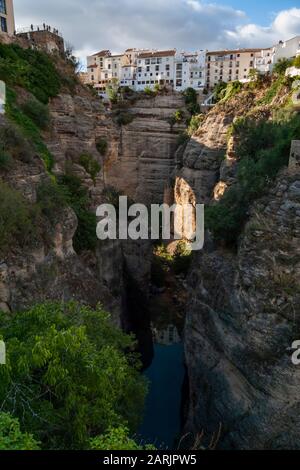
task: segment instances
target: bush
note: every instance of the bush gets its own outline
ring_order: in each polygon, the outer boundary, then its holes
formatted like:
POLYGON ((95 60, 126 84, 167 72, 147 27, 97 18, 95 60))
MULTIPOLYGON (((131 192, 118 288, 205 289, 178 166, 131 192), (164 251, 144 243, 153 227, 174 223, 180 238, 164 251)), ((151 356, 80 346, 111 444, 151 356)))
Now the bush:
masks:
POLYGON ((52 224, 55 224, 59 219, 61 215, 63 209, 67 207, 66 191, 56 183, 52 181, 48 181, 41 183, 37 190, 37 203, 43 215, 49 219, 52 224))
POLYGON ((204 115, 203 114, 199 114, 197 115, 193 115, 189 123, 188 130, 188 135, 191 136, 198 130, 204 119, 204 115))
POLYGON ((18 419, 12 417, 10 414, 6 413, 0 412, 0 451, 28 451, 39 450, 39 443, 35 440, 31 434, 21 432, 19 423, 18 419))
POLYGON ((223 98, 227 87, 227 83, 223 82, 220 82, 215 86, 213 91, 214 93, 215 101, 218 102, 223 98))
POLYGON ((200 107, 198 103, 198 98, 197 91, 190 87, 185 90, 183 94, 185 99, 185 101, 187 108, 191 115, 198 114, 200 113, 200 107))
POLYGON ((226 102, 230 99, 232 98, 242 90, 243 86, 241 82, 237 81, 236 81, 231 82, 227 83, 229 84, 221 83, 215 87, 215 97, 217 102, 225 103, 226 102))
POLYGON ((9 187, 6 183, 0 182, 0 252, 4 251, 16 242, 24 246, 31 238, 34 235, 35 231, 33 223, 33 212, 29 205, 19 192, 9 187))
POLYGON ((177 148, 181 146, 181 145, 185 145, 189 140, 190 138, 189 134, 185 131, 180 133, 179 134, 177 138, 176 145, 177 143, 177 148))
POLYGON ((12 159, 10 155, 6 152, 0 148, 0 171, 7 170, 11 167, 12 163, 12 159))
POLYGON ((19 160, 25 163, 29 163, 32 161, 34 154, 34 150, 24 137, 20 130, 14 125, 9 123, 0 128, 0 151, 4 157, 4 163, 8 163, 7 159, 8 151, 11 158, 19 160))
POLYGON ((107 152, 108 148, 108 144, 107 140, 103 137, 99 137, 101 138, 97 138, 96 142, 96 146, 97 150, 101 156, 105 156, 107 152))
POLYGON ((300 68, 300 55, 294 59, 293 66, 297 68, 300 68))
POLYGON ((49 126, 50 118, 48 107, 44 104, 35 99, 31 99, 24 103, 21 108, 24 114, 28 116, 39 128, 45 130, 49 126))
POLYGON ((78 226, 73 240, 74 248, 77 253, 87 250, 95 250, 97 243, 96 231, 97 221, 95 213, 89 210, 89 198, 87 189, 83 187, 81 181, 78 177, 71 175, 64 175, 57 180, 61 188, 67 203, 74 211, 78 220, 78 226))
POLYGON ((149 96, 151 96, 149 97, 153 96, 154 93, 151 87, 147 86, 144 88, 144 93, 149 96))
POLYGON ((284 75, 287 69, 293 65, 293 61, 289 59, 283 58, 282 58, 274 65, 273 69, 273 73, 280 75, 284 75))
POLYGON ((125 126, 131 123, 134 119, 134 115, 130 113, 126 112, 120 112, 117 117, 117 124, 120 126, 125 126))
POLYGON ((141 366, 133 352, 135 344, 132 338, 124 334, 110 323, 109 316, 100 307, 93 309, 75 304, 46 303, 11 316, 0 314, 0 330, 7 347, 7 364, 0 367, 0 408, 5 412, 13 413, 19 419, 23 429, 32 432, 35 438, 41 441, 43 449, 88 449, 91 438, 108 432, 109 428, 128 427, 132 433, 137 429, 142 411, 146 389, 145 381, 139 371, 141 366))
POLYGON ((129 437, 129 430, 126 426, 121 426, 117 428, 110 428, 107 433, 101 436, 96 437, 90 441, 90 447, 92 450, 103 451, 122 451, 120 450, 129 451, 152 450, 156 449, 152 446, 142 446, 137 444, 134 440, 129 437))
POLYGON ((80 164, 86 171, 91 177, 94 183, 95 183, 96 178, 99 173, 101 169, 101 167, 99 163, 92 156, 88 154, 82 154, 79 160, 80 164))
POLYGON ((106 93, 109 99, 112 103, 117 103, 118 101, 119 93, 118 95, 119 89, 119 83, 117 79, 112 79, 110 83, 107 85, 106 89, 106 93))
POLYGON ((187 244, 185 241, 180 241, 178 243, 175 251, 173 257, 172 269, 176 275, 178 275, 182 274, 186 276, 188 273, 191 265, 192 257, 192 253, 187 244))

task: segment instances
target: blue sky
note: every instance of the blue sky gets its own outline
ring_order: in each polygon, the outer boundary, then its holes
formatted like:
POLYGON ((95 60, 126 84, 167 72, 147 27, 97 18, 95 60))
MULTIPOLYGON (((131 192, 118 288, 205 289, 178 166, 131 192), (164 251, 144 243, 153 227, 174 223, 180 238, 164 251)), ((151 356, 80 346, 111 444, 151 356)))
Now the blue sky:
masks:
POLYGON ((220 4, 230 6, 237 9, 244 10, 251 21, 261 24, 262 26, 266 26, 270 24, 276 14, 282 10, 290 9, 290 8, 299 6, 298 1, 292 0, 227 0, 222 1, 216 1, 213 3, 220 4))
POLYGON ((22 27, 45 22, 60 30, 67 41, 73 45, 78 56, 82 58, 101 49, 109 49, 113 52, 120 52, 129 47, 162 48, 174 48, 191 51, 202 49, 212 50, 241 47, 271 47, 280 40, 285 40, 300 34, 300 7, 299 0, 185 0, 18 0, 14 0, 17 26, 22 27))

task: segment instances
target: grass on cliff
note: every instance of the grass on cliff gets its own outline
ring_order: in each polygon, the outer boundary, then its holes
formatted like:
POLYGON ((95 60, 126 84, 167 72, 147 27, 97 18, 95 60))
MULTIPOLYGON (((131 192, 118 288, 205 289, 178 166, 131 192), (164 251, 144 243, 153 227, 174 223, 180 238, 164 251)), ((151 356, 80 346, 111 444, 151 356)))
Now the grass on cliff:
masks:
POLYGON ((28 203, 19 192, 9 187, 6 183, 0 182, 0 253, 5 253, 9 248, 13 248, 14 244, 24 247, 33 240, 36 234, 36 227, 35 223, 36 213, 36 208, 28 203))
POLYGON ((7 117, 16 124, 21 131, 23 135, 29 142, 44 162, 47 171, 51 172, 54 164, 54 160, 53 156, 49 151, 43 140, 40 128, 47 125, 49 117, 47 108, 40 103, 32 105, 32 100, 24 104, 22 108, 18 105, 16 92, 8 88, 7 91, 7 96, 6 109, 7 117))
POLYGON ((263 195, 282 167, 287 166, 289 161, 291 141, 300 138, 300 114, 281 111, 273 121, 255 120, 248 118, 238 119, 233 126, 233 131, 239 142, 236 152, 239 158, 239 163, 237 179, 237 183, 228 189, 221 201, 211 206, 206 209, 206 225, 212 233, 215 239, 231 244, 235 244, 247 220, 251 203, 263 195))
POLYGON ((33 95, 41 102, 47 104, 50 98, 58 95, 60 91, 62 80, 51 59, 46 53, 40 51, 29 49, 24 49, 15 44, 8 45, 0 44, 0 79, 4 81, 8 86, 13 87, 19 86, 30 92, 33 95))

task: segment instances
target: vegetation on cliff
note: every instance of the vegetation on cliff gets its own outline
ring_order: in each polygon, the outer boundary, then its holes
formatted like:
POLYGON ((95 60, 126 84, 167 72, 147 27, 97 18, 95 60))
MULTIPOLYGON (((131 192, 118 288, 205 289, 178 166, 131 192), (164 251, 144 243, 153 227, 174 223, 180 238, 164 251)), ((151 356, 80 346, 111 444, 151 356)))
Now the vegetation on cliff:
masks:
MULTIPOLYGON (((234 150, 237 160, 236 182, 229 187, 219 202, 210 206, 206 210, 206 223, 216 240, 223 241, 230 244, 236 243, 248 218, 250 207, 252 203, 266 192, 276 177, 281 168, 288 165, 291 141, 300 137, 300 115, 290 104, 291 88, 292 81, 283 75, 288 64, 280 64, 272 79, 266 78, 268 85, 264 87, 264 92, 261 98, 257 100, 254 108, 246 110, 244 116, 235 119, 230 129, 229 137, 234 138, 235 144, 234 150)), ((262 87, 263 79, 258 78, 256 83, 251 83, 242 87, 241 93, 256 93, 262 87)), ((223 89, 221 102, 224 106, 227 88, 223 89)), ((238 93, 233 95, 238 99, 238 93)))

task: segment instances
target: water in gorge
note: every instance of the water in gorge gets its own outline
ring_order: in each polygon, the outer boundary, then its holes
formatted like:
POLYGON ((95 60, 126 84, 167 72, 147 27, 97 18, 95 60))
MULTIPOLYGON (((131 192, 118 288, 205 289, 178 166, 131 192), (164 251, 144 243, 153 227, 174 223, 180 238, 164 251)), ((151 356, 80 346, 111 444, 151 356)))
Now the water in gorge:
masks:
POLYGON ((146 402, 144 418, 139 434, 140 438, 147 443, 153 443, 157 448, 166 449, 174 449, 176 442, 180 436, 181 428, 181 416, 182 390, 185 374, 184 361, 183 344, 174 325, 171 325, 163 330, 153 330, 154 348, 154 357, 151 365, 144 373, 149 381, 149 393, 146 402))

